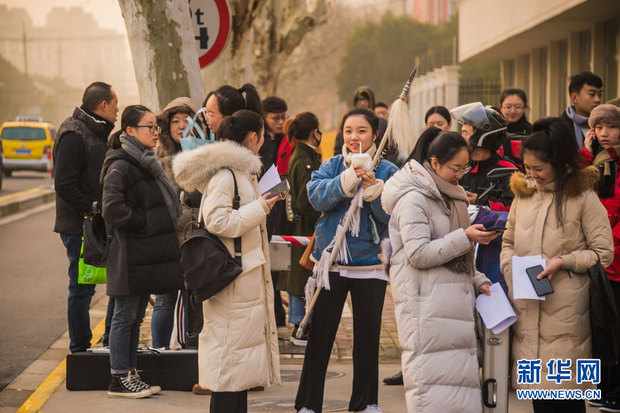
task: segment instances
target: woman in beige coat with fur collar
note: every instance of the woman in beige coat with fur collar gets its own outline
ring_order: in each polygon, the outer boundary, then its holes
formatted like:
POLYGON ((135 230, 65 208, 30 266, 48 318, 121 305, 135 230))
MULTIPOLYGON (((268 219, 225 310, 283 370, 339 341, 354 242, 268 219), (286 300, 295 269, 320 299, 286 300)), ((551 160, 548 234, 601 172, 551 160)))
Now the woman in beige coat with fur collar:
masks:
POLYGON ((280 382, 278 341, 274 312, 267 235, 265 227, 266 217, 274 203, 281 197, 259 196, 257 177, 262 165, 257 153, 264 139, 263 119, 254 112, 241 110, 224 120, 220 127, 220 133, 224 140, 178 155, 172 163, 176 181, 183 189, 204 191, 202 209, 206 229, 220 238, 232 254, 234 253, 233 238, 242 236, 242 273, 227 287, 203 303, 204 327, 199 339, 199 385, 212 391, 211 413, 238 413, 247 411, 247 389, 280 382), (240 197, 240 209, 232 210, 234 189, 231 169, 235 176, 240 197))
MULTIPOLYGON (((592 167, 578 169, 576 163, 577 147, 565 124, 557 118, 542 119, 534 124, 534 132, 523 142, 523 158, 527 176, 517 173, 510 179, 515 198, 510 211, 501 254, 501 269, 508 282, 511 300, 513 291, 512 256, 542 255, 547 261, 545 270, 538 278, 549 277, 555 293, 547 295, 545 300, 512 300, 518 318, 512 329, 512 386, 517 389, 540 388, 586 389, 594 387, 591 382, 576 384, 576 360, 591 357, 591 337, 589 313, 589 278, 586 270, 597 262, 597 255, 605 268, 612 262, 614 252, 611 231, 606 211, 593 190, 598 182, 598 171, 592 167), (541 360, 540 384, 518 383, 517 363, 519 359, 541 360), (570 370, 572 379, 558 383, 546 379, 548 372, 547 364, 549 359, 572 359, 570 370)), ((534 412, 585 412, 584 402, 580 400, 533 400, 534 412)))

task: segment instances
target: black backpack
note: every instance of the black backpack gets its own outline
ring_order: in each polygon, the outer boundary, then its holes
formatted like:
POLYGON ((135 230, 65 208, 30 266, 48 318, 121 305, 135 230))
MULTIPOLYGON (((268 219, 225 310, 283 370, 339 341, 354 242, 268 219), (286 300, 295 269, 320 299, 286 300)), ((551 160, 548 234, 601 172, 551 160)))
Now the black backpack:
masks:
MULTIPOLYGON (((241 244, 241 237, 234 238, 234 248, 235 256, 233 257, 218 236, 212 234, 205 229, 202 214, 202 207, 206 194, 206 190, 200 206, 198 221, 190 223, 194 228, 193 232, 186 238, 180 248, 180 263, 184 276, 186 286, 190 294, 190 299, 195 303, 200 303, 216 294, 230 284, 242 271, 241 244)), ((233 209, 238 210, 240 201, 236 179, 232 170, 228 168, 233 175, 234 187, 233 209)))

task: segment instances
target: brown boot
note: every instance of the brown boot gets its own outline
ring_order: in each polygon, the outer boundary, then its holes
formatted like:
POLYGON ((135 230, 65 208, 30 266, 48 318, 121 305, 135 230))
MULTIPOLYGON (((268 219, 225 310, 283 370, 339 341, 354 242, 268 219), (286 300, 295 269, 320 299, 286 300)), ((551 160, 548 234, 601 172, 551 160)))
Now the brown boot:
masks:
POLYGON ((203 388, 198 384, 200 383, 195 383, 197 384, 194 384, 192 389, 192 393, 198 395, 211 395, 212 393, 212 391, 208 389, 204 388, 203 388))

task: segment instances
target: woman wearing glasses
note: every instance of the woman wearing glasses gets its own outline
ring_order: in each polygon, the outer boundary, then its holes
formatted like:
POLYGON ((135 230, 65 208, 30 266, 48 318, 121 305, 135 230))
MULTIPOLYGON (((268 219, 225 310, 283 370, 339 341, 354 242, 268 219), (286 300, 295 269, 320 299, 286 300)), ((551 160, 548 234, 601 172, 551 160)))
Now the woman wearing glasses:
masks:
POLYGON ((115 301, 109 341, 110 349, 111 383, 108 389, 108 397, 144 398, 161 390, 159 386, 149 386, 142 381, 136 371, 140 325, 151 293, 159 294, 184 288, 182 273, 179 263, 178 242, 175 229, 175 223, 181 212, 177 195, 165 174, 153 149, 158 141, 159 131, 155 115, 145 106, 133 105, 124 109, 121 120, 121 130, 112 136, 102 171, 103 191, 102 213, 107 227, 112 229, 112 238, 107 259, 107 294, 114 297, 115 301))
POLYGON ((454 132, 434 133, 438 130, 432 127, 430 132, 422 135, 412 154, 403 167, 385 184, 382 195, 382 207, 391 217, 389 223, 389 235, 392 247, 390 274, 400 343, 402 348, 402 364, 408 412, 480 412, 482 403, 478 370, 477 347, 474 320, 474 296, 480 293, 490 294, 490 281, 475 269, 473 243, 489 244, 499 233, 486 231, 481 224, 471 225, 467 210, 468 198, 464 190, 458 183, 460 178, 469 167, 469 149, 463 137, 454 132))
POLYGON ((515 88, 510 88, 502 91, 499 100, 501 112, 507 122, 507 137, 501 147, 499 152, 521 166, 522 160, 520 155, 522 142, 532 131, 532 125, 528 120, 526 115, 527 103, 527 97, 525 91, 515 88))

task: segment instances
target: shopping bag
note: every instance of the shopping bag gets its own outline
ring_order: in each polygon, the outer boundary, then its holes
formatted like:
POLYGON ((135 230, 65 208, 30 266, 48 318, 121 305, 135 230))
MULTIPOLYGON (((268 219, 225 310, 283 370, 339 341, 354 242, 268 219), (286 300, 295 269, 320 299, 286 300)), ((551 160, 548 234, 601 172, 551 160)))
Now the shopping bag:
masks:
POLYGON ((78 265, 78 284, 106 284, 106 267, 96 267, 85 263, 83 257, 83 241, 82 243, 78 265))

